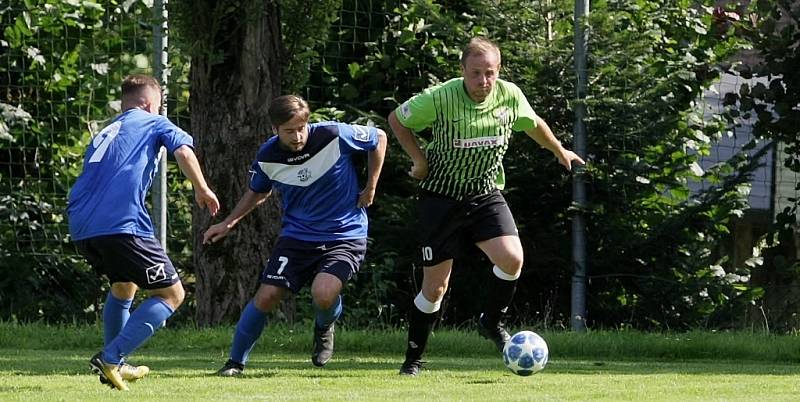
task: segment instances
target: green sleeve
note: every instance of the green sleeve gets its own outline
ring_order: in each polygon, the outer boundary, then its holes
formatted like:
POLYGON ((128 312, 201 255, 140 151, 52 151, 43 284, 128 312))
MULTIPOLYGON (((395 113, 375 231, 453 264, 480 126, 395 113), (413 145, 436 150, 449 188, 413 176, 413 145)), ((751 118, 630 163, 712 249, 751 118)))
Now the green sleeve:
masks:
POLYGON ((431 125, 435 121, 436 115, 433 98, 433 92, 430 88, 414 96, 401 105, 395 110, 395 114, 399 122, 404 126, 416 132, 423 130, 431 125))
POLYGON ((518 102, 518 117, 512 126, 512 130, 517 131, 523 131, 532 129, 537 126, 536 119, 536 115, 525 96, 519 88, 515 86, 518 102))

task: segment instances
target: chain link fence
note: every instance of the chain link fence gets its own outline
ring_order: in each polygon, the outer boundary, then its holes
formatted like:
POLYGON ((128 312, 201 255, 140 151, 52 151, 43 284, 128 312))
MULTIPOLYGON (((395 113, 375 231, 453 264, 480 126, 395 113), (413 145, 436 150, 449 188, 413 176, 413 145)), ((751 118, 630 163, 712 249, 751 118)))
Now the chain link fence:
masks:
MULTIPOLYGON (((152 73, 153 41, 152 25, 156 23, 151 2, 134 0, 74 1, 53 2, 12 0, 0 2, 0 107, 3 118, 0 122, 0 251, 7 271, 14 264, 33 264, 40 275, 58 283, 60 277, 52 271, 70 266, 79 275, 87 274, 88 268, 70 244, 64 211, 68 191, 81 169, 83 152, 94 131, 119 111, 119 83, 129 73, 152 73)), ((303 94, 314 106, 323 106, 348 88, 336 78, 353 73, 353 63, 361 62, 369 46, 386 34, 384 27, 397 15, 393 12, 400 2, 388 0, 345 1, 317 61, 312 63, 310 80, 303 94)), ((783 149, 781 144, 760 144, 771 147, 763 156, 763 165, 752 175, 751 213, 765 215, 760 224, 767 225, 774 215, 785 207, 789 198, 798 196, 795 189, 800 177, 781 165, 783 149)), ((191 230, 191 195, 188 184, 172 164, 169 176, 168 248, 179 269, 191 270, 191 242, 186 240, 191 230)), ((189 59, 176 50, 171 40, 167 107, 171 120, 188 131, 189 59)), ((701 168, 706 169, 734 154, 753 138, 744 127, 714 146, 712 154, 705 157, 701 168)), ((711 115, 720 111, 724 93, 741 85, 727 77, 700 102, 711 115)), ((539 34, 551 37, 549 18, 539 34)), ((67 290, 66 299, 80 297, 67 290)), ((9 276, 6 281, 21 279, 9 276)))

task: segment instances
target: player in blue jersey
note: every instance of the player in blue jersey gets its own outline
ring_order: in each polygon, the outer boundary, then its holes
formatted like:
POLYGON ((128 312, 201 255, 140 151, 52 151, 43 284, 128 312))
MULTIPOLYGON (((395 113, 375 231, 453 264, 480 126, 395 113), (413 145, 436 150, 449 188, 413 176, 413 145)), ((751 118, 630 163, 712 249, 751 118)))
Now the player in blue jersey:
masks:
POLYGON ((214 216, 220 207, 217 198, 207 184, 193 150, 193 141, 189 135, 159 114, 162 98, 160 86, 152 76, 132 75, 125 78, 122 84, 122 113, 93 138, 86 151, 82 172, 70 190, 67 210, 71 237, 79 251, 99 273, 106 275, 112 284, 103 311, 104 349, 90 359, 90 367, 99 374, 102 382, 120 390, 128 390, 126 382, 141 378, 150 371, 146 366, 130 366, 123 360, 146 341, 174 312, 184 300, 184 289, 173 265, 155 237, 152 223, 145 206, 145 196, 152 182, 162 145, 174 156, 181 170, 193 183, 196 202, 214 216), (135 294, 140 287, 150 295, 130 314, 130 308, 135 294))
POLYGON ((372 204, 385 153, 387 139, 384 131, 377 128, 333 122, 308 124, 310 111, 306 102, 298 96, 288 95, 274 99, 269 108, 269 116, 276 134, 262 145, 251 168, 249 189, 224 221, 210 227, 204 234, 204 243, 213 243, 223 238, 241 219, 262 202, 275 190, 280 194, 283 216, 281 232, 260 277, 260 286, 251 302, 244 308, 235 331, 229 359, 217 373, 222 376, 236 376, 242 374, 249 355, 266 324, 267 314, 290 292, 296 293, 310 282, 315 317, 312 362, 315 366, 324 366, 332 357, 334 344, 334 324, 342 312, 341 290, 358 270, 366 252, 367 222, 366 208, 372 204), (359 153, 367 153, 368 172, 364 188, 360 190, 352 157, 359 153))

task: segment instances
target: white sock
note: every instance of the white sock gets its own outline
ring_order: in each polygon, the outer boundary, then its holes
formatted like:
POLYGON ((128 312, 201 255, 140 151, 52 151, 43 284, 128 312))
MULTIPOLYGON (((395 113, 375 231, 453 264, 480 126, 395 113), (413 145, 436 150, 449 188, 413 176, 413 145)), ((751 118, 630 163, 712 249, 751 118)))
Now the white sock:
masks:
POLYGON ((502 280, 508 281, 512 281, 516 280, 520 277, 521 273, 521 269, 518 271, 516 275, 510 275, 505 272, 497 266, 495 265, 493 268, 493 272, 495 276, 502 280))
POLYGON ((425 313, 430 314, 434 313, 440 309, 441 304, 441 300, 437 301, 438 302, 433 303, 427 300, 421 291, 414 300, 415 305, 421 312, 425 313))

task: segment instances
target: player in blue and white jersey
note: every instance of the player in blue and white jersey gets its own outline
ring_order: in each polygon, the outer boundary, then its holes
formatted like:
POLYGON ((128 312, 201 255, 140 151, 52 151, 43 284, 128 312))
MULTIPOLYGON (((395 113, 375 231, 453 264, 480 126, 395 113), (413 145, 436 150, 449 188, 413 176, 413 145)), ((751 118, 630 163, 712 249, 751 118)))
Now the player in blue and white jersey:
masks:
POLYGON ((219 202, 205 180, 193 149, 193 141, 189 135, 159 114, 162 97, 160 86, 152 76, 132 75, 125 78, 122 84, 122 113, 93 138, 86 151, 83 170, 70 191, 67 210, 71 237, 79 251, 98 272, 107 276, 112 285, 103 309, 104 349, 90 359, 90 365, 100 376, 100 381, 121 390, 128 390, 126 382, 139 379, 149 372, 147 366, 128 366, 123 360, 147 340, 181 304, 184 298, 184 289, 173 265, 154 235, 153 226, 145 206, 145 196, 152 182, 161 145, 174 156, 181 170, 193 183, 196 201, 201 208, 207 207, 213 216, 219 210, 219 202), (130 314, 130 308, 135 294, 139 288, 145 289, 150 297, 145 300, 130 314))
POLYGON ((333 122, 308 124, 310 111, 306 102, 298 96, 288 95, 274 99, 269 108, 269 116, 276 135, 267 140, 260 148, 250 171, 251 177, 248 190, 225 220, 210 227, 204 234, 204 243, 213 243, 223 238, 241 219, 262 202, 275 190, 280 194, 283 215, 281 232, 260 277, 260 286, 253 299, 244 309, 236 328, 229 360, 217 373, 222 376, 242 375, 249 354, 266 324, 268 312, 275 308, 284 297, 310 283, 315 316, 314 343, 311 361, 316 366, 324 366, 332 357, 334 342, 334 324, 342 312, 341 290, 358 270, 366 252, 367 222, 366 208, 372 204, 384 158, 387 140, 385 132, 377 128, 333 122), (365 185, 360 189, 352 157, 366 152, 368 169, 365 185))

